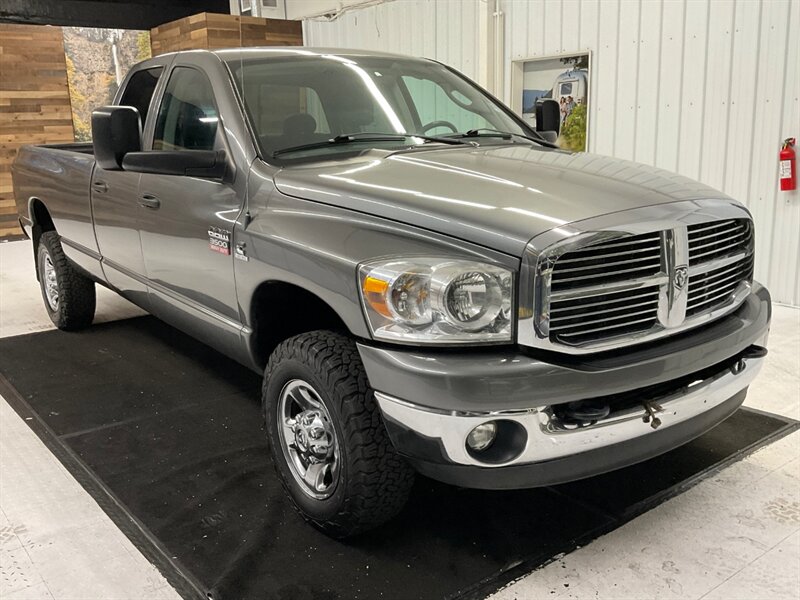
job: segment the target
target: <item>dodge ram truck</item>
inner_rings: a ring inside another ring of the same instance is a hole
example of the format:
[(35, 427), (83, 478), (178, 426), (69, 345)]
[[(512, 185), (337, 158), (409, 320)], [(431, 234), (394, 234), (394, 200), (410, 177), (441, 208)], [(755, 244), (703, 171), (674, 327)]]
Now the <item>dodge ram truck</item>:
[(573, 481), (642, 461), (697, 438), (737, 410), (763, 362), (771, 314), (770, 293), (754, 279), (754, 225), (746, 207), (716, 190), (665, 170), (589, 153), (571, 153), (556, 148), (558, 117), (547, 100), (537, 105), (536, 126), (530, 125), (469, 79), (439, 62), (382, 53), (305, 48), (258, 48), (170, 53), (132, 67), (113, 102), (93, 113), (93, 144), (25, 146), (11, 169), (20, 222), (31, 241), (44, 305), (56, 327), (69, 331), (91, 325), (95, 308), (95, 284), (106, 286), (166, 322), (263, 375), (262, 403), (266, 434), (279, 478), (300, 515), (330, 535), (344, 537), (376, 527), (403, 509), (416, 472), (457, 486), (488, 489), (526, 488)]

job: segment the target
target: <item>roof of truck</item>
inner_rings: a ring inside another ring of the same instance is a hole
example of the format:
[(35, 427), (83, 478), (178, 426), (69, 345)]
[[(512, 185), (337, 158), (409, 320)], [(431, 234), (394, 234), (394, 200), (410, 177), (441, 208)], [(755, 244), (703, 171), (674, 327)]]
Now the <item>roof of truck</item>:
[(370, 56), (392, 58), (416, 58), (401, 54), (358, 49), (329, 48), (319, 47), (292, 46), (280, 47), (268, 46), (264, 47), (232, 48), (228, 49), (210, 50), (223, 60), (228, 61), (242, 59), (299, 56), (333, 56), (345, 58)]

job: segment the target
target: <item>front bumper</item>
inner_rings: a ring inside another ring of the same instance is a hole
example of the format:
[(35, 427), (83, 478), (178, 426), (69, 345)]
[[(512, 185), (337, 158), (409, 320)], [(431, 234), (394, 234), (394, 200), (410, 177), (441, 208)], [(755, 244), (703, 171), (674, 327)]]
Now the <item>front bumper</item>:
[[(511, 350), (504, 353), (419, 353), (358, 345), (393, 443), (422, 473), (440, 480), (468, 487), (500, 489), (542, 486), (582, 478), (641, 461), (690, 441), (732, 414), (745, 398), (746, 390), (760, 369), (763, 358), (746, 356), (751, 345), (765, 344), (771, 313), (768, 290), (755, 283), (753, 293), (734, 313), (698, 330), (615, 355), (575, 359), (546, 356), (546, 360)], [(502, 423), (509, 439), (514, 438), (509, 451), (496, 453), (487, 464), (486, 458), (468, 450), (464, 441), (471, 428), (490, 420)], [(604, 419), (578, 429), (563, 421), (554, 407), (569, 402), (599, 398), (608, 399), (613, 411)], [(658, 430), (643, 422), (645, 410), (638, 400), (653, 400), (660, 406)]]

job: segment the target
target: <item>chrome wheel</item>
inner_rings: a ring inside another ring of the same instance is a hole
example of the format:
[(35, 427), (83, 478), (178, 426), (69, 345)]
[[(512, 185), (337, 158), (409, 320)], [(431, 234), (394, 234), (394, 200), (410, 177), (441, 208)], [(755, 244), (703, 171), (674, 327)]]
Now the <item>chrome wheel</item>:
[(330, 415), (319, 395), (310, 384), (302, 380), (294, 379), (285, 384), (281, 391), (277, 408), (278, 430), (284, 456), (294, 478), (304, 493), (315, 499), (321, 500), (329, 497), (334, 491), (338, 482), (339, 468), (339, 451), (337, 439)]
[(57, 311), (59, 306), (59, 292), (56, 271), (49, 252), (45, 251), (44, 256), (44, 265), (43, 282), (46, 299), (50, 308), (53, 312)]

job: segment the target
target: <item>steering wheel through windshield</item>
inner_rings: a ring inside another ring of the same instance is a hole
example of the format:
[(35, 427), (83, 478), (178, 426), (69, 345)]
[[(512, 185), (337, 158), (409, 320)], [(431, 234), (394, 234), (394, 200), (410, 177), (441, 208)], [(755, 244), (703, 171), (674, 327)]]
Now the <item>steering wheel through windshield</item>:
[(440, 127), (446, 127), (450, 129), (454, 133), (458, 133), (458, 128), (452, 123), (446, 120), (436, 120), (426, 124), (422, 126), (422, 133), (425, 134), (430, 130)]

